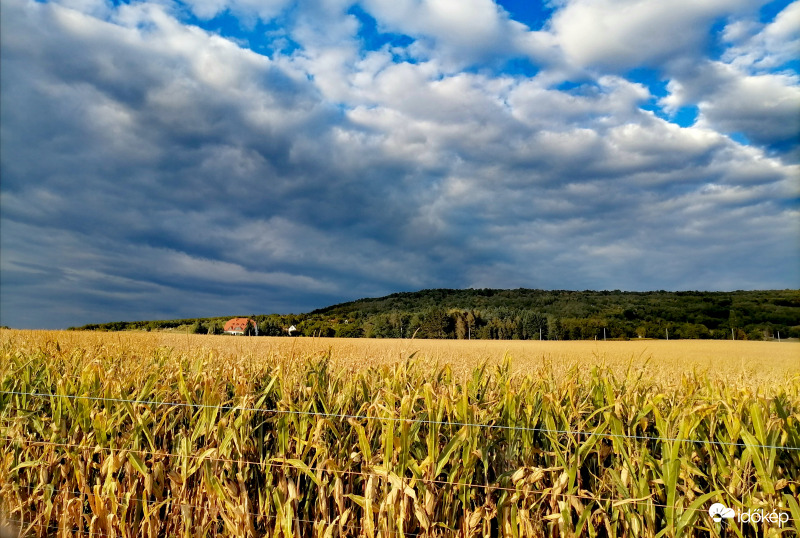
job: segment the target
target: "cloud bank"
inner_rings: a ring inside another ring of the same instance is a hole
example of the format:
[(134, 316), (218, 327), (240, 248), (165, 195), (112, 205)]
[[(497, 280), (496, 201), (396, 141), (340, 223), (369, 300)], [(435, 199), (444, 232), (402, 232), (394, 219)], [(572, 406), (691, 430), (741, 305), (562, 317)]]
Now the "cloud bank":
[(301, 311), (355, 298), (430, 287), (525, 287), (571, 289), (740, 289), (797, 287), (800, 270), (800, 150), (800, 80), (793, 52), (800, 41), (800, 2), (781, 5), (736, 0), (681, 4), (626, 0), (556, 1), (549, 11), (521, 16), (489, 0), (372, 0), (139, 2), (118, 5), (92, 0), (53, 2), (2, 0), (0, 76), (0, 323), (20, 327), (62, 327), (102, 321)]

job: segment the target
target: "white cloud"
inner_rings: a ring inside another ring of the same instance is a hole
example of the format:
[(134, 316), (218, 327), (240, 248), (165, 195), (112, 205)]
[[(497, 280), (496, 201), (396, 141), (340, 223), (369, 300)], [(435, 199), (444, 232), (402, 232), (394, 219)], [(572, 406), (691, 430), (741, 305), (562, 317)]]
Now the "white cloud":
[(199, 19), (210, 19), (226, 11), (229, 11), (244, 18), (246, 23), (248, 18), (260, 18), (261, 20), (268, 21), (277, 15), (290, 4), (290, 0), (182, 0)]
[(552, 64), (558, 54), (549, 36), (543, 32), (531, 32), (528, 27), (514, 20), (492, 0), (365, 0), (363, 4), (366, 10), (378, 20), (379, 30), (412, 36), (418, 40), (408, 49), (420, 59), (436, 59), (441, 62), (446, 71), (452, 72), (466, 65), (497, 61), (507, 56), (528, 56), (544, 64)]
[(758, 72), (783, 67), (787, 62), (797, 59), (800, 49), (800, 2), (795, 1), (782, 10), (771, 23), (763, 25), (751, 20), (737, 20), (726, 26), (724, 33), (725, 41), (732, 45), (722, 56), (722, 60), (740, 69)]
[(700, 125), (707, 123), (724, 132), (742, 132), (756, 143), (763, 144), (790, 142), (797, 143), (797, 137), (800, 132), (800, 89), (797, 85), (797, 78), (778, 75), (760, 75), (735, 78), (719, 91), (705, 97), (699, 104), (701, 114)]
[(752, 6), (747, 0), (675, 0), (668, 2), (656, 2), (649, 0), (569, 0), (554, 14), (550, 26), (558, 42), (571, 62), (581, 66), (593, 66), (623, 71), (640, 66), (658, 66), (675, 59), (687, 56), (694, 58), (700, 56), (709, 38), (709, 28), (715, 19)]
[(797, 143), (797, 135), (800, 131), (800, 84), (800, 76), (776, 73), (768, 74), (748, 75), (725, 63), (705, 61), (684, 72), (668, 84), (669, 95), (661, 100), (661, 104), (671, 112), (682, 106), (697, 104), (700, 112), (697, 125), (701, 127), (708, 127), (726, 133), (741, 132), (755, 143), (763, 145)]
[(514, 115), (517, 119), (530, 125), (547, 126), (552, 129), (559, 125), (567, 128), (576, 123), (585, 124), (589, 123), (600, 124), (609, 119), (618, 122), (634, 121), (641, 116), (640, 105), (650, 97), (649, 91), (643, 85), (630, 82), (620, 77), (608, 75), (599, 77), (595, 84), (587, 84), (572, 92), (554, 90), (541, 83), (539, 77), (518, 83), (509, 91), (508, 100)]
[[(262, 55), (215, 34), (180, 22), (181, 10), (148, 3), (126, 5), (95, 15), (59, 5), (4, 0), (2, 24), (2, 182), (3, 313), (23, 309), (28, 294), (36, 305), (67, 298), (86, 314), (102, 306), (120, 312), (91, 289), (92, 285), (124, 288), (116, 300), (141, 297), (174, 316), (197, 315), (198, 295), (217, 308), (235, 299), (244, 311), (263, 311), (421, 287), (475, 285), (561, 287), (706, 288), (719, 286), (719, 275), (697, 269), (727, 263), (726, 279), (751, 287), (781, 284), (799, 261), (783, 245), (792, 240), (798, 168), (780, 154), (733, 142), (725, 133), (739, 131), (768, 146), (798, 128), (786, 120), (797, 101), (797, 80), (786, 74), (751, 72), (732, 61), (694, 60), (692, 69), (671, 62), (668, 108), (699, 104), (697, 125), (683, 129), (641, 108), (653, 99), (649, 87), (611, 72), (637, 62), (698, 53), (674, 44), (662, 54), (646, 44), (615, 59), (608, 55), (621, 43), (636, 43), (663, 8), (631, 1), (599, 22), (618, 32), (595, 52), (581, 46), (564, 21), (610, 3), (569, 2), (550, 28), (531, 34), (489, 2), (370, 3), (380, 28), (413, 34), (429, 59), (400, 62), (390, 47), (366, 52), (347, 1), (302, 3), (282, 34), (300, 46), (292, 52)], [(561, 89), (558, 77), (570, 72), (558, 53), (549, 68), (534, 77), (499, 75), (493, 69), (456, 69), (479, 59), (515, 57), (526, 45), (543, 53), (560, 40), (573, 63), (590, 65), (572, 89)], [(764, 245), (759, 263), (743, 259), (737, 248), (725, 247), (730, 237)], [(680, 15), (701, 21), (738, 3), (714, 2)], [(726, 34), (743, 48), (755, 36), (772, 30), (729, 27)], [(206, 17), (228, 5), (214, 2), (194, 5)], [(461, 21), (470, 6), (485, 13), (483, 18)], [(184, 315), (169, 309), (169, 304), (187, 305)]]
[(491, 0), (424, 0), (420, 2), (409, 0), (392, 1), (380, 0), (367, 0), (364, 5), (387, 29), (411, 35), (425, 35), (441, 41), (445, 46), (456, 48), (463, 47), (474, 53), (480, 51), (495, 49), (501, 39), (504, 24), (511, 23)]
[(108, 17), (113, 11), (113, 4), (108, 0), (58, 0), (58, 3), (63, 6), (78, 12), (102, 19)]

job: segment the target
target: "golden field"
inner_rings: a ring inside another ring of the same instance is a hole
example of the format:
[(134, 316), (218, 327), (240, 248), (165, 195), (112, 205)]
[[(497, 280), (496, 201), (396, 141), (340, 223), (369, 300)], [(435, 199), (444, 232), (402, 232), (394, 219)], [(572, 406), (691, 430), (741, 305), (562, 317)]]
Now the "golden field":
[[(798, 471), (800, 467), (800, 344), (738, 341), (459, 341), (335, 339), (206, 336), (169, 333), (102, 333), (2, 330), (0, 368), (0, 506), (9, 524), (33, 536), (760, 536), (795, 536), (800, 518)], [(774, 525), (712, 521), (707, 511), (712, 502), (786, 514), (787, 524)]]
[(792, 342), (693, 340), (565, 341), (381, 339), (257, 337), (182, 334), (178, 332), (128, 332), (22, 331), (4, 330), (3, 338), (21, 347), (57, 340), (62, 347), (91, 350), (106, 349), (123, 354), (146, 354), (161, 349), (170, 349), (178, 353), (209, 354), (221, 361), (254, 360), (272, 364), (288, 359), (328, 355), (336, 367), (358, 369), (402, 362), (412, 355), (424, 358), (423, 365), (450, 364), (455, 371), (465, 375), (483, 363), (500, 364), (507, 354), (511, 359), (513, 371), (533, 374), (545, 365), (563, 373), (574, 367), (602, 365), (621, 373), (630, 366), (645, 369), (650, 376), (665, 382), (679, 382), (681, 375), (695, 371), (714, 379), (749, 382), (751, 387), (778, 385), (786, 378), (800, 375), (800, 343)]

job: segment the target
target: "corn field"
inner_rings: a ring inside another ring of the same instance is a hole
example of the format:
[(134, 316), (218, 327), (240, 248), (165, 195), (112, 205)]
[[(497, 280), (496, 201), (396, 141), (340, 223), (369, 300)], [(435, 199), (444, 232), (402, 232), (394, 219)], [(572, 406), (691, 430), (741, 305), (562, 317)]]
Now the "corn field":
[[(463, 371), (415, 352), (376, 365), (340, 364), (325, 348), (291, 353), (221, 353), (202, 345), (189, 349), (122, 340), (111, 334), (84, 339), (55, 332), (1, 331), (0, 378), (0, 510), (9, 536), (186, 537), (525, 537), (796, 536), (800, 531), (800, 369), (775, 377), (773, 384), (734, 382), (691, 370), (666, 383), (633, 360), (624, 369), (581, 363), (563, 369), (546, 360), (522, 373), (510, 356)], [(716, 501), (737, 510), (778, 511), (789, 519), (783, 525), (712, 520), (707, 508)]]

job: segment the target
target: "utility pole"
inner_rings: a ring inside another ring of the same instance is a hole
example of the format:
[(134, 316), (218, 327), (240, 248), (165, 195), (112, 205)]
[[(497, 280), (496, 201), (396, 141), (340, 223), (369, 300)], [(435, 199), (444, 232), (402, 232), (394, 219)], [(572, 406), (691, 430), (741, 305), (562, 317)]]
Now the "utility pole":
[(778, 339), (779, 344), (780, 342), (780, 333), (781, 332), (777, 331)]
[(604, 326), (603, 331), (603, 339), (605, 343), (606, 340), (606, 329)]
[(668, 328), (665, 329), (666, 335), (666, 339), (669, 340), (669, 337)]
[(734, 328), (732, 326), (731, 330), (732, 336), (732, 340), (735, 340)]

